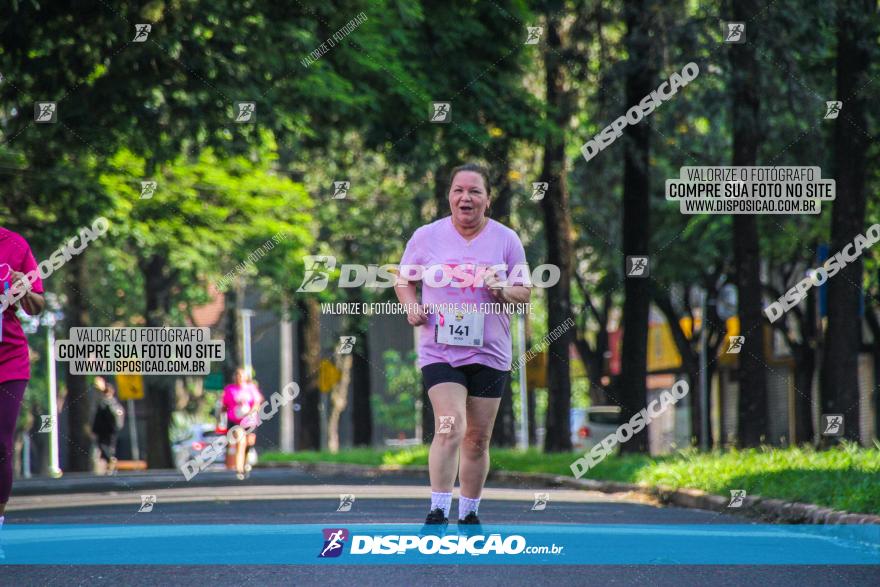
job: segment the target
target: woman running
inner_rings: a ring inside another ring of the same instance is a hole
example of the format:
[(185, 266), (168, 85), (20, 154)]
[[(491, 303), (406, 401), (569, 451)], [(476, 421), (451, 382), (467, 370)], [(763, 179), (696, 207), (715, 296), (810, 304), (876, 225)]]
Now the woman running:
[[(447, 526), (455, 478), (459, 478), (458, 524), (463, 525), (480, 524), (478, 509), (489, 466), (489, 443), (495, 419), (510, 372), (512, 351), (509, 318), (507, 312), (481, 311), (480, 305), (490, 303), (528, 303), (530, 294), (525, 254), (521, 241), (513, 230), (487, 217), (490, 204), (490, 189), (487, 171), (479, 165), (465, 164), (452, 170), (448, 198), (451, 215), (417, 229), (407, 245), (400, 266), (400, 279), (395, 289), (398, 299), (406, 307), (408, 324), (419, 328), (418, 362), (434, 413), (434, 435), (429, 454), (431, 504), (425, 524)], [(415, 281), (422, 281), (422, 305), (445, 305), (440, 311), (429, 314), (419, 302)], [(417, 267), (425, 268), (419, 277)]]
[[(241, 368), (235, 370), (234, 383), (225, 387), (222, 399), (223, 406), (227, 410), (228, 428), (239, 425), (245, 428), (255, 426), (258, 418), (256, 411), (265, 400), (256, 385), (252, 382), (246, 370)], [(248, 476), (251, 468), (247, 461), (247, 452), (249, 447), (254, 445), (256, 440), (255, 431), (233, 439), (235, 450), (235, 463), (237, 479), (242, 480)]]
[(26, 289), (28, 282), (24, 274), (34, 271), (34, 280), (29, 291), (16, 303), (0, 311), (0, 530), (4, 523), (6, 506), (11, 493), (13, 474), (14, 433), (24, 395), (30, 376), (30, 364), (27, 340), (16, 313), (16, 306), (20, 305), (28, 315), (38, 315), (44, 309), (43, 287), (37, 271), (37, 264), (25, 238), (0, 226), (0, 294), (12, 294)]

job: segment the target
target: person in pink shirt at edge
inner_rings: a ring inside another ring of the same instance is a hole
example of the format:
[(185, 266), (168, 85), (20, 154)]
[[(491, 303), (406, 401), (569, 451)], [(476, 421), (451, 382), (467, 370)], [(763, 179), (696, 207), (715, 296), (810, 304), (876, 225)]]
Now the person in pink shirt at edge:
[[(244, 428), (254, 426), (258, 423), (257, 411), (264, 399), (258, 388), (250, 378), (247, 369), (240, 368), (235, 371), (233, 383), (225, 386), (222, 398), (222, 404), (227, 413), (228, 427), (231, 431), (233, 426), (240, 425)], [(230, 440), (235, 448), (235, 463), (237, 478), (241, 480), (245, 479), (250, 471), (250, 465), (246, 463), (247, 449), (255, 444), (256, 434), (252, 431), (243, 438), (239, 436)]]
[(42, 283), (37, 270), (37, 264), (25, 238), (0, 226), (0, 295), (13, 294), (19, 291), (26, 291), (29, 281), (26, 276), (30, 271), (33, 281), (30, 290), (15, 304), (0, 310), (0, 530), (5, 519), (5, 511), (11, 492), (13, 476), (13, 451), (15, 427), (30, 374), (29, 350), (26, 337), (16, 313), (16, 307), (20, 306), (27, 314), (34, 316), (41, 313), (45, 305)]
[[(402, 258), (395, 293), (405, 307), (409, 324), (419, 329), (418, 362), (434, 413), (434, 434), (429, 453), (431, 503), (424, 532), (446, 531), (456, 473), (460, 483), (458, 515), (458, 525), (479, 525), (478, 508), (489, 467), (489, 443), (495, 419), (510, 373), (512, 352), (509, 313), (480, 310), (480, 304), (502, 303), (525, 304), (529, 302), (531, 285), (523, 245), (513, 230), (489, 218), (490, 190), (487, 169), (475, 164), (465, 164), (452, 170), (448, 198), (451, 215), (418, 228), (408, 242)], [(416, 281), (422, 281), (422, 300), (419, 304)], [(431, 304), (446, 306), (429, 315)]]

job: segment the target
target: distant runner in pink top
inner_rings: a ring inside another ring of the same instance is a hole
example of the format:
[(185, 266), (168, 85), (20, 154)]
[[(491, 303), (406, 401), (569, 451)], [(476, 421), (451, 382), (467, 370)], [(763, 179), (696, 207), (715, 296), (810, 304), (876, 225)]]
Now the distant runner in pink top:
[[(25, 239), (18, 234), (0, 227), (0, 293), (5, 295), (20, 279), (25, 283), (24, 276), (33, 270), (34, 280), (31, 290), (31, 294), (42, 294), (44, 290), (37, 269), (37, 264)], [(16, 305), (11, 305), (2, 314), (2, 339), (0, 339), (0, 383), (13, 380), (30, 380), (30, 365), (27, 340), (16, 314)], [(27, 298), (21, 298), (22, 307), (27, 312), (28, 308), (24, 303)], [(38, 312), (43, 308), (40, 304)]]
[[(222, 399), (223, 406), (227, 413), (227, 417), (230, 430), (234, 426), (239, 425), (245, 428), (255, 429), (259, 422), (257, 411), (264, 399), (258, 388), (250, 379), (248, 372), (240, 368), (235, 371), (235, 381), (224, 388)], [(243, 436), (239, 433), (233, 435), (232, 440), (235, 446), (235, 463), (238, 480), (243, 480), (250, 471), (250, 466), (246, 462), (247, 452), (250, 446), (254, 446), (256, 439), (256, 432), (251, 432)]]
[(237, 369), (235, 375), (235, 382), (224, 387), (222, 402), (224, 407), (227, 411), (227, 416), (230, 428), (234, 425), (251, 426), (257, 422), (257, 415), (253, 412), (263, 400), (263, 396), (254, 384), (250, 382), (244, 369)]
[(25, 238), (0, 226), (0, 295), (25, 287), (29, 282), (25, 275), (30, 275), (33, 281), (29, 290), (19, 301), (0, 312), (0, 385), (0, 529), (4, 523), (5, 509), (11, 492), (13, 469), (13, 440), (16, 423), (27, 384), (30, 377), (30, 364), (27, 340), (15, 311), (18, 305), (29, 315), (38, 315), (44, 307), (43, 286), (37, 271), (37, 264)]
[[(512, 353), (509, 315), (484, 304), (525, 304), (529, 302), (531, 285), (523, 245), (513, 230), (487, 217), (490, 201), (490, 189), (487, 171), (479, 165), (467, 164), (452, 170), (448, 195), (451, 215), (419, 228), (408, 242), (400, 264), (399, 280), (395, 291), (400, 302), (406, 306), (408, 324), (419, 328), (418, 359), (423, 381), (434, 411), (434, 435), (429, 454), (429, 469), (431, 484), (431, 504), (423, 532), (443, 534), (448, 521), (456, 475), (460, 483), (458, 525), (479, 526), (478, 508), (489, 465), (489, 442), (498, 408), (509, 379)], [(422, 294), (419, 300), (416, 282), (421, 282)]]

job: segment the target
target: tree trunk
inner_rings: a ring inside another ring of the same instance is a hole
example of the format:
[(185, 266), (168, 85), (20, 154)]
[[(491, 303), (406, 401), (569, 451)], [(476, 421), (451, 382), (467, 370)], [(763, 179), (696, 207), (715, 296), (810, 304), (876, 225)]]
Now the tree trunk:
[[(173, 468), (173, 463), (169, 430), (173, 408), (173, 376), (144, 376), (145, 394), (147, 409), (147, 468)], [(168, 274), (167, 257), (158, 253), (138, 263), (144, 278), (145, 306), (146, 327), (162, 327), (170, 309), (170, 289), (172, 281)]]
[[(73, 363), (68, 361), (67, 386), (67, 395), (64, 403), (67, 410), (69, 436), (67, 440), (68, 444), (67, 461), (64, 469), (71, 472), (89, 472), (92, 468), (92, 443), (90, 435), (91, 428), (89, 392), (86, 376), (69, 373)], [(84, 289), (88, 281), (85, 269), (85, 261), (83, 256), (74, 256), (69, 263), (67, 316), (68, 328), (90, 326)]]
[(585, 301), (583, 312), (585, 316), (591, 315), (596, 319), (598, 326), (595, 348), (591, 347), (585, 335), (575, 332), (575, 347), (584, 366), (588, 381), (588, 392), (591, 406), (607, 405), (609, 401), (608, 394), (601, 382), (605, 369), (605, 354), (608, 350), (609, 343), (607, 326), (611, 301), (611, 294), (606, 292), (602, 299), (603, 305), (598, 310), (590, 299), (590, 294), (575, 270), (573, 276)]
[[(527, 422), (528, 446), (533, 447), (537, 445), (536, 393), (534, 388), (527, 383), (526, 397), (527, 405)], [(531, 327), (529, 321), (526, 324), (526, 348), (532, 348), (532, 344)]]
[[(646, 278), (625, 277), (625, 297), (622, 322), (623, 336), (621, 357), (622, 369), (617, 382), (616, 395), (621, 404), (623, 420), (627, 421), (646, 406), (647, 335), (650, 300), (650, 280)], [(650, 206), (650, 172), (649, 168), (650, 128), (644, 120), (640, 124), (627, 126), (623, 136), (624, 147), (623, 228), (623, 250), (625, 256), (639, 255), (647, 257), (650, 238), (649, 210)], [(626, 104), (637, 105), (641, 99), (652, 91), (656, 76), (648, 19), (656, 5), (650, 0), (633, 0), (625, 3), (626, 25), (626, 43), (628, 54), (626, 80)], [(621, 446), (621, 453), (639, 453), (648, 451), (648, 436), (646, 427)]]
[(808, 291), (807, 308), (801, 323), (801, 342), (793, 350), (795, 362), (795, 382), (794, 415), (795, 433), (791, 444), (812, 444), (814, 440), (814, 433), (812, 417), (812, 388), (816, 362), (817, 314), (816, 310), (817, 300), (817, 292), (815, 288)]
[(536, 398), (536, 391), (532, 388), (527, 388), (528, 416), (528, 421), (527, 425), (528, 429), (529, 443), (530, 447), (536, 446), (537, 442)]
[[(545, 138), (542, 173), (541, 178), (550, 184), (542, 202), (544, 217), (548, 263), (560, 267), (559, 283), (547, 290), (548, 333), (571, 318), (570, 293), (572, 251), (570, 213), (568, 205), (567, 176), (564, 134), (568, 119), (562, 67), (559, 51), (561, 44), (558, 15), (547, 13), (547, 49), (544, 53), (548, 117), (553, 123)], [(545, 427), (546, 431), (544, 446), (546, 451), (571, 451), (570, 423), (571, 389), (569, 349), (573, 341), (573, 329), (568, 328), (548, 347), (548, 401)]]
[(596, 337), (595, 358), (594, 356), (595, 363), (591, 366), (592, 372), (590, 386), (590, 398), (593, 405), (609, 405), (609, 399), (606, 387), (602, 382), (602, 378), (605, 374), (606, 356), (609, 350), (608, 320), (612, 304), (612, 298), (611, 293), (606, 293), (603, 297), (603, 305), (600, 312), (599, 327)]
[(336, 355), (335, 365), (341, 373), (340, 381), (334, 387), (331, 391), (330, 404), (330, 412), (328, 418), (328, 438), (327, 442), (328, 450), (332, 453), (338, 453), (340, 447), (339, 436), (339, 423), (341, 416), (348, 404), (348, 399), (349, 389), (352, 377), (353, 354), (343, 355)]
[(449, 185), (449, 176), (453, 167), (447, 163), (441, 163), (435, 168), (434, 189), (434, 197), (437, 209), (436, 208), (435, 219), (440, 219), (450, 214), (448, 197)]
[[(509, 142), (502, 140), (494, 151), (495, 160), (500, 162), (494, 169), (494, 177), (492, 177), (491, 217), (502, 224), (510, 226), (510, 214), (513, 188), (510, 183), (509, 174)], [(516, 446), (515, 419), (513, 401), (512, 377), (508, 379), (493, 429), (491, 441), (493, 446), (504, 447)], [(517, 315), (511, 315), (511, 334), (515, 332)]]
[(491, 440), (492, 446), (503, 447), (513, 447), (516, 445), (515, 422), (512, 387), (510, 381), (508, 381), (507, 387), (501, 401), (493, 429)]
[(298, 362), (301, 392), (299, 398), (300, 409), (298, 413), (299, 419), (296, 428), (298, 450), (321, 450), (321, 438), (320, 391), (318, 387), (318, 378), (320, 362), (320, 336), (319, 303), (314, 297), (304, 297), (297, 302), (300, 315), (297, 325), (298, 347), (299, 353)]
[(363, 317), (355, 316), (352, 320), (357, 343), (353, 352), (352, 379), (353, 383), (352, 412), (353, 446), (372, 446), (371, 382), (370, 375), (369, 350), (369, 333)]
[(872, 343), (871, 347), (873, 368), (874, 386), (874, 440), (880, 438), (880, 320), (877, 316), (873, 307), (866, 307), (865, 310), (866, 321), (872, 333)]
[[(738, 357), (739, 404), (738, 409), (738, 445), (746, 447), (758, 446), (765, 438), (767, 427), (766, 367), (764, 362), (762, 298), (761, 294), (759, 237), (756, 216), (738, 214), (733, 216), (733, 242), (740, 331), (745, 337), (744, 345)], [(733, 127), (733, 166), (752, 166), (756, 164), (759, 139), (759, 70), (755, 54), (758, 26), (748, 27), (746, 44), (730, 45), (733, 99), (732, 121)], [(733, 20), (746, 21), (759, 11), (756, 0), (739, 0), (733, 3)]]
[(234, 381), (234, 372), (240, 365), (240, 354), (239, 343), (241, 339), (239, 315), (239, 295), (237, 283), (227, 289), (224, 294), (224, 311), (223, 315), (225, 350), (225, 357), (222, 367), (224, 381), (229, 382)]
[[(866, 107), (870, 44), (875, 38), (876, 3), (865, 0), (839, 0), (837, 4), (837, 99), (843, 101), (841, 112), (835, 124), (834, 137), (836, 192), (831, 221), (831, 252), (840, 251), (864, 230), (866, 158), (868, 146)], [(861, 257), (852, 261), (827, 283), (827, 327), (820, 382), (823, 412), (844, 414), (844, 437), (854, 441), (859, 440), (859, 407), (858, 358), (861, 342), (860, 302), (863, 276), (863, 263)], [(822, 436), (824, 445), (838, 442), (840, 437)]]

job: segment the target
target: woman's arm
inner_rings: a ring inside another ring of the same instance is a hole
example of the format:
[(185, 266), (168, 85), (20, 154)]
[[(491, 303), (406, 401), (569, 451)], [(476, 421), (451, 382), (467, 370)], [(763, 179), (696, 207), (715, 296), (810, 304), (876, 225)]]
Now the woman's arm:
[(406, 312), (408, 323), (413, 326), (419, 326), (427, 323), (427, 315), (419, 301), (416, 283), (407, 281), (401, 281), (395, 287), (395, 293), (400, 303), (403, 305)]
[[(20, 303), (22, 308), (28, 315), (35, 316), (41, 314), (45, 306), (45, 299), (43, 295), (28, 290), (27, 293), (21, 298)], [(22, 282), (20, 286), (25, 286), (27, 279), (24, 273), (18, 272), (13, 272), (12, 274), (13, 280)]]
[(521, 285), (509, 285), (504, 281), (500, 279), (496, 273), (490, 271), (484, 278), (484, 282), (493, 298), (503, 303), (519, 303), (523, 304), (529, 302), (531, 289), (529, 287)]
[(522, 304), (529, 303), (531, 289), (525, 286), (518, 285), (502, 287), (499, 291), (499, 296), (501, 301), (507, 303), (517, 303)]
[(35, 316), (41, 314), (45, 307), (45, 299), (43, 295), (32, 292), (28, 292), (21, 301), (21, 306), (28, 315)]

